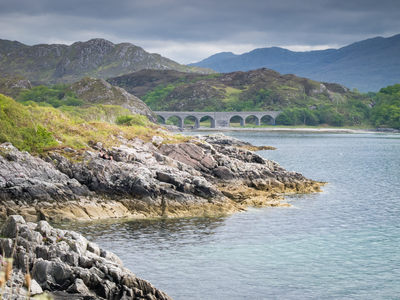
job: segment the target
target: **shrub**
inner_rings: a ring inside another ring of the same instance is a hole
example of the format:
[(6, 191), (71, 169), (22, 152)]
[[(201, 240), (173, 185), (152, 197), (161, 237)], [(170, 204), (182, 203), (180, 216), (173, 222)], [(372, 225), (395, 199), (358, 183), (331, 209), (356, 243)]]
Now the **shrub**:
[(71, 91), (67, 90), (66, 86), (62, 85), (57, 85), (50, 87), (44, 86), (36, 86), (29, 90), (25, 90), (20, 93), (17, 98), (17, 101), (27, 105), (32, 101), (38, 103), (43, 106), (50, 105), (56, 108), (64, 105), (71, 106), (80, 106), (84, 104), (83, 100), (77, 98), (75, 94)]
[(123, 115), (116, 118), (116, 124), (120, 125), (129, 126), (144, 126), (148, 125), (148, 120), (146, 116), (145, 116), (137, 114), (133, 115)]

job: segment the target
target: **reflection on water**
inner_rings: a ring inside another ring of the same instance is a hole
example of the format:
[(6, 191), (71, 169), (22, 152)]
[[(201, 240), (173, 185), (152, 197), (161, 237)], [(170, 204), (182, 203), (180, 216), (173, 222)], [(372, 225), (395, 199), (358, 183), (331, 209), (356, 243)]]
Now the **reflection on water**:
[(127, 267), (139, 276), (149, 281), (176, 299), (359, 299), (396, 299), (400, 294), (400, 250), (400, 135), (390, 134), (321, 134), (299, 133), (235, 132), (229, 134), (257, 145), (269, 145), (277, 147), (277, 151), (259, 151), (263, 156), (281, 163), (287, 169), (301, 172), (310, 178), (329, 182), (322, 193), (287, 197), (293, 208), (267, 208), (253, 209), (224, 218), (192, 218), (169, 220), (151, 220), (82, 225), (72, 228), (120, 256)]
[(224, 217), (213, 217), (211, 218), (190, 218), (168, 219), (134, 220), (117, 222), (89, 223), (62, 224), (58, 226), (81, 232), (90, 240), (100, 240), (102, 245), (108, 245), (112, 248), (119, 246), (113, 243), (121, 244), (124, 249), (126, 241), (134, 241), (136, 242), (131, 251), (139, 251), (143, 248), (147, 248), (150, 240), (152, 246), (159, 251), (166, 249), (170, 251), (177, 250), (186, 245), (199, 245), (205, 242), (210, 242), (218, 227), (224, 225)]

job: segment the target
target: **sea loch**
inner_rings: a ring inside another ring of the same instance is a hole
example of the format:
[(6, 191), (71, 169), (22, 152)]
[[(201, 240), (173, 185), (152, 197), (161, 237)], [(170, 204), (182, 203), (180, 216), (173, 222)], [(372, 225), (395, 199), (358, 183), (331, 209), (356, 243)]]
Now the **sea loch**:
[(276, 161), (289, 170), (296, 170), (313, 179), (328, 182), (321, 193), (287, 197), (290, 208), (256, 208), (224, 218), (203, 218), (137, 221), (90, 226), (84, 230), (86, 236), (119, 255), (127, 267), (135, 271), (137, 275), (150, 281), (175, 299), (394, 299), (400, 295), (400, 253), (398, 249), (400, 242), (400, 134), (345, 134), (250, 132), (230, 132), (225, 133), (257, 145), (270, 145), (279, 148), (274, 151), (260, 151), (262, 156)]

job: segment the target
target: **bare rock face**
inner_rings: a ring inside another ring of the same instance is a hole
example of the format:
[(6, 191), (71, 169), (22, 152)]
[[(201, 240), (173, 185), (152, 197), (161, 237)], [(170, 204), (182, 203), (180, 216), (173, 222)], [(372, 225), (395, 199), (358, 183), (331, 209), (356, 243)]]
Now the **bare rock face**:
[(154, 287), (148, 282), (137, 277), (129, 270), (123, 267), (122, 263), (116, 255), (90, 242), (84, 237), (78, 233), (54, 228), (45, 221), (37, 223), (26, 222), (21, 216), (13, 215), (7, 219), (2, 229), (2, 238), (0, 238), (0, 252), (4, 253), (6, 258), (13, 258), (13, 275), (7, 284), (5, 297), (13, 292), (15, 299), (26, 299), (27, 292), (24, 276), (29, 273), (32, 279), (31, 284), (31, 295), (40, 294), (45, 291), (53, 295), (55, 299), (153, 299), (168, 300), (172, 298)]
[(122, 145), (107, 150), (98, 145), (84, 152), (69, 150), (68, 155), (62, 150), (55, 150), (46, 154), (43, 158), (34, 157), (25, 152), (21, 152), (8, 143), (0, 145), (0, 202), (3, 215), (21, 214), (33, 220), (39, 219), (92, 219), (130, 217), (169, 217), (225, 214), (244, 209), (249, 205), (279, 205), (280, 194), (317, 192), (322, 184), (306, 178), (299, 173), (287, 171), (274, 162), (263, 158), (254, 152), (247, 150), (243, 142), (223, 136), (217, 135), (194, 138), (190, 141), (176, 144), (166, 144), (162, 142), (146, 143), (139, 139), (123, 141)]
[(50, 202), (65, 199), (75, 199), (80, 196), (86, 196), (90, 193), (86, 186), (82, 186), (77, 180), (70, 178), (55, 168), (52, 164), (48, 163), (37, 157), (32, 156), (26, 152), (21, 152), (8, 142), (0, 145), (0, 200), (15, 200), (31, 204), (38, 200)]

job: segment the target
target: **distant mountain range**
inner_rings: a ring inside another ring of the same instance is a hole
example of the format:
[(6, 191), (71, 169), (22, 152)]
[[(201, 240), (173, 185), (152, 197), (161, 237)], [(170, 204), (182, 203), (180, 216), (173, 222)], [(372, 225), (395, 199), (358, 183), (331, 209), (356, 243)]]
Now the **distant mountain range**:
[(205, 68), (210, 68), (218, 72), (248, 71), (264, 67), (286, 74), (294, 74), (320, 81), (340, 83), (351, 88), (356, 88), (362, 91), (376, 91), (383, 87), (400, 82), (400, 34), (388, 38), (378, 37), (360, 41), (339, 49), (333, 49), (304, 52), (295, 52), (277, 47), (256, 49), (250, 52), (239, 55), (228, 52), (218, 53), (190, 66), (195, 66)]
[(139, 47), (129, 43), (113, 44), (112, 42), (102, 39), (94, 39), (84, 42), (76, 42), (69, 46), (60, 44), (44, 44), (29, 46), (16, 41), (0, 40), (0, 73), (3, 74), (22, 76), (34, 83), (70, 83), (78, 80), (86, 76), (90, 76), (98, 78), (106, 78), (125, 74), (144, 69), (171, 70), (175, 70), (186, 72), (211, 73), (211, 70), (203, 70), (197, 67), (191, 67), (183, 65), (157, 54), (151, 54)]

